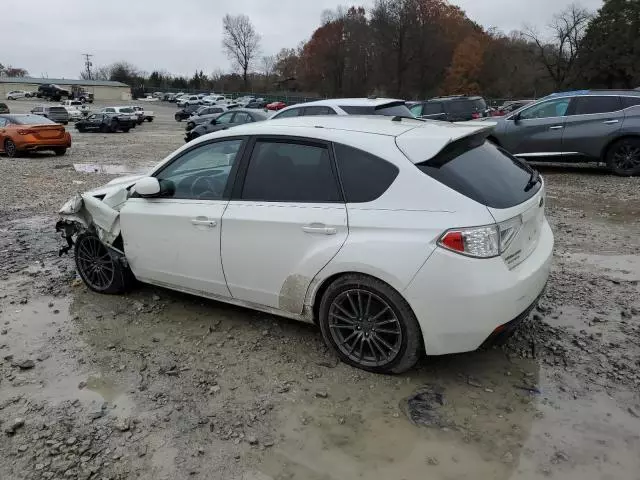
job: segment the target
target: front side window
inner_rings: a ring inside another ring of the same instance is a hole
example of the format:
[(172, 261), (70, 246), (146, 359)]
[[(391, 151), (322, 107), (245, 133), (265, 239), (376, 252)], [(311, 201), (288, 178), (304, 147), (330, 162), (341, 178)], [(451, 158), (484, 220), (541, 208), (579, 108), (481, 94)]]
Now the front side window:
[(115, 113), (115, 109), (113, 108), (107, 108), (106, 107), (105, 112), (110, 112)]
[(413, 115), (417, 117), (421, 116), (422, 114), (423, 105), (421, 104), (417, 104), (410, 107), (410, 110)]
[(253, 150), (245, 179), (242, 195), (243, 200), (278, 202), (325, 203), (341, 201), (337, 181), (333, 172), (328, 148), (323, 145), (263, 140), (258, 140)]
[(570, 100), (569, 98), (560, 98), (562, 99), (551, 100), (540, 103), (524, 110), (520, 114), (520, 119), (524, 120), (533, 119), (551, 118), (556, 117), (561, 117), (566, 114)]
[(253, 119), (248, 113), (244, 112), (237, 112), (235, 115), (234, 119), (234, 123), (236, 123), (240, 124), (253, 122)]
[(579, 115), (592, 114), (607, 113), (621, 110), (621, 104), (619, 96), (583, 96), (574, 98), (575, 106), (572, 115)]
[(238, 156), (243, 140), (239, 139), (233, 139), (201, 145), (187, 152), (164, 168), (155, 175), (159, 181), (164, 182), (169, 185), (167, 189), (173, 193), (165, 197), (177, 199), (218, 200), (223, 198), (224, 193), (231, 170)]

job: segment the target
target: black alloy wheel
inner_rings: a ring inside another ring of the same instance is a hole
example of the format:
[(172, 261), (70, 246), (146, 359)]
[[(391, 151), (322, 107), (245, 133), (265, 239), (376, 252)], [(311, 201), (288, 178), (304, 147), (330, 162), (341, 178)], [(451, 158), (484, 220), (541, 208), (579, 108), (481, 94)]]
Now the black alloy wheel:
[(607, 160), (607, 164), (614, 174), (622, 176), (631, 176), (640, 174), (640, 139), (632, 138), (627, 138), (617, 142), (610, 148)]
[(399, 320), (390, 305), (383, 299), (370, 291), (356, 288), (341, 293), (332, 302), (329, 312), (329, 327), (333, 338), (339, 350), (353, 362), (370, 367), (385, 365), (393, 361), (400, 351), (403, 335)]
[(406, 301), (398, 292), (389, 285), (375, 278), (358, 274), (346, 274), (333, 281), (326, 289), (322, 295), (318, 309), (318, 320), (325, 342), (334, 349), (342, 361), (355, 367), (378, 373), (403, 373), (414, 366), (422, 352), (422, 334), (415, 315)]
[(18, 155), (18, 151), (16, 146), (14, 142), (10, 139), (6, 139), (4, 143), (4, 151), (7, 156), (13, 158), (17, 156)]
[(117, 259), (94, 233), (85, 232), (78, 235), (75, 244), (75, 261), (77, 269), (84, 283), (92, 290), (99, 293), (111, 294), (123, 292), (131, 288), (135, 280), (131, 270)]

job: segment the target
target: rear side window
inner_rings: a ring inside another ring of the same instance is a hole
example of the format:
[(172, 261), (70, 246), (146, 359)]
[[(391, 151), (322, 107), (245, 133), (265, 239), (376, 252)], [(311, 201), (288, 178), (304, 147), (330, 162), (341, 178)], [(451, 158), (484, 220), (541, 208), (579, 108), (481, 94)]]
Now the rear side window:
[(396, 166), (380, 158), (358, 149), (340, 144), (335, 144), (334, 147), (339, 173), (347, 203), (359, 203), (372, 201), (380, 197), (390, 186), (400, 172)]
[(285, 118), (296, 117), (300, 115), (303, 109), (299, 108), (292, 108), (294, 109), (287, 110), (278, 114), (273, 117), (273, 119), (281, 118)]
[(276, 202), (325, 203), (341, 201), (337, 181), (332, 168), (328, 147), (321, 145), (314, 145), (299, 143), (265, 141), (256, 141), (249, 164), (242, 193), (242, 200), (250, 200)]
[(572, 115), (578, 115), (593, 114), (606, 113), (618, 111), (622, 108), (619, 96), (582, 96), (574, 98), (575, 106), (572, 107), (573, 111)]
[(450, 144), (434, 158), (416, 165), (424, 173), (456, 191), (484, 205), (494, 208), (508, 208), (521, 204), (536, 194), (540, 188), (539, 182), (532, 186), (529, 184), (533, 170), (521, 161), (490, 143), (482, 135), (468, 138)]
[(411, 112), (403, 102), (392, 102), (392, 103), (375, 106), (340, 106), (340, 108), (350, 115), (371, 115), (394, 116), (398, 116), (408, 118), (414, 118)]
[(337, 113), (332, 109), (325, 106), (313, 106), (311, 107), (306, 107), (304, 110), (304, 116), (330, 115), (334, 115)]
[(623, 108), (626, 108), (634, 106), (640, 105), (640, 96), (636, 96), (638, 97), (622, 97), (622, 100)]

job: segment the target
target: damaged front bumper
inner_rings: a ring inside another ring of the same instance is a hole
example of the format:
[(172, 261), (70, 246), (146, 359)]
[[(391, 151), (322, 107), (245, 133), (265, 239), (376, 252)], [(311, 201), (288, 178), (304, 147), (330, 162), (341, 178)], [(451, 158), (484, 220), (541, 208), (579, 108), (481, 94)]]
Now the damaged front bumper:
[(121, 233), (119, 216), (120, 210), (129, 196), (129, 191), (123, 187), (117, 187), (104, 194), (89, 193), (77, 194), (67, 202), (63, 206), (59, 212), (59, 218), (55, 226), (57, 232), (61, 232), (63, 237), (66, 241), (66, 245), (59, 250), (59, 255), (68, 253), (74, 244), (73, 237), (85, 231), (94, 232), (106, 246), (122, 254), (121, 250), (114, 246), (114, 242), (119, 238)]

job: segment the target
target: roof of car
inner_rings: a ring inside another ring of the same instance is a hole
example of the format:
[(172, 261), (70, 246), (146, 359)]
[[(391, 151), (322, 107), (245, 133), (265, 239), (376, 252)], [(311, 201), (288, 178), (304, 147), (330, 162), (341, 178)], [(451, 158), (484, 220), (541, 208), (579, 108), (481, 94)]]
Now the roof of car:
[(605, 95), (611, 95), (634, 96), (640, 96), (640, 91), (634, 90), (624, 90), (602, 89), (593, 89), (589, 90), (580, 90), (560, 92), (554, 92), (543, 98), (549, 98), (559, 96), (582, 96)]
[(319, 100), (297, 104), (290, 106), (289, 108), (293, 107), (308, 106), (342, 106), (340, 105), (349, 106), (370, 106), (375, 107), (393, 102), (400, 102), (404, 103), (404, 100), (388, 98), (339, 98), (335, 99), (327, 99)]
[(484, 98), (480, 96), (479, 96), (451, 95), (453, 96), (445, 96), (432, 98), (428, 100), (427, 101), (427, 102), (436, 101), (443, 101), (464, 100), (479, 100)]
[(350, 132), (397, 137), (402, 136), (402, 145), (398, 144), (409, 159), (417, 163), (432, 157), (445, 147), (448, 143), (481, 131), (490, 131), (494, 125), (466, 124), (462, 125), (438, 121), (427, 121), (406, 118), (385, 116), (344, 116), (330, 115), (328, 116), (314, 116), (292, 117), (240, 125), (228, 130), (211, 134), (201, 137), (203, 139), (212, 136), (251, 135), (283, 135), (316, 137), (320, 138), (324, 137), (327, 130)]

